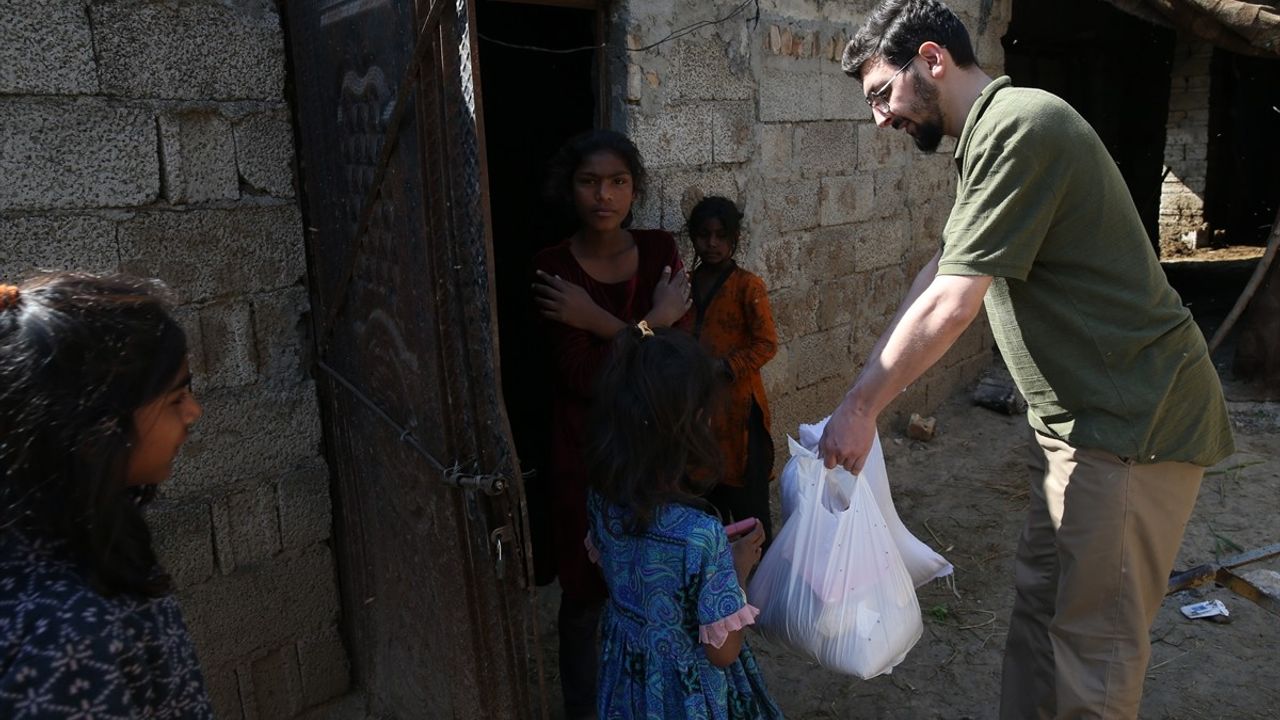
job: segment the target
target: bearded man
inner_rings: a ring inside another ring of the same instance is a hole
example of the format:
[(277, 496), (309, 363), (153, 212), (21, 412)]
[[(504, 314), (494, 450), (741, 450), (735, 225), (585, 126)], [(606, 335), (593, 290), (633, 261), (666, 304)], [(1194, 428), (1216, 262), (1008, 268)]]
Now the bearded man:
[(1205, 470), (1234, 451), (1221, 385), (1200, 330), (1167, 281), (1117, 166), (1089, 124), (1063, 100), (1039, 90), (1014, 87), (1008, 77), (993, 79), (978, 66), (967, 31), (951, 10), (937, 0), (886, 0), (878, 4), (845, 50), (842, 68), (861, 85), (878, 127), (908, 132), (922, 151), (934, 151), (944, 136), (956, 138), (957, 194), (936, 255), (919, 273), (855, 382), (831, 417), (819, 446), (827, 464), (859, 471), (872, 444), (878, 415), (898, 393), (938, 361), (985, 305), (999, 349), (1029, 406), (1027, 419), (1034, 433), (1031, 502), (1015, 559), (1015, 598), (1005, 652), (1000, 717), (1005, 718), (1136, 718), (1150, 651), (1149, 634)]

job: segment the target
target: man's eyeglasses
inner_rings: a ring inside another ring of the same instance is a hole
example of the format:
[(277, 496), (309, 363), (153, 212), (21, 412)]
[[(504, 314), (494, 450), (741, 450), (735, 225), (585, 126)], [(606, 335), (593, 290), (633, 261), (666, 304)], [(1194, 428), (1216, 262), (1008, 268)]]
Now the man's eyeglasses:
[(864, 98), (869, 107), (883, 115), (890, 115), (889, 99), (885, 95), (899, 75), (910, 67), (918, 55), (912, 57), (909, 61), (897, 70), (885, 83)]

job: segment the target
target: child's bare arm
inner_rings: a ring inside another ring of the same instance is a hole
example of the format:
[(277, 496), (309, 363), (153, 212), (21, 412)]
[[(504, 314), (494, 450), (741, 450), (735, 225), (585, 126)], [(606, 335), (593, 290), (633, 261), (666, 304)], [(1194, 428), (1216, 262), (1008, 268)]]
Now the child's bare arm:
[(733, 663), (738, 657), (741, 651), (743, 639), (743, 630), (730, 631), (722, 645), (718, 648), (706, 643), (703, 644), (709, 661), (717, 667), (725, 667)]
[(539, 270), (536, 273), (538, 281), (534, 283), (535, 300), (542, 315), (547, 318), (584, 331), (605, 339), (611, 338), (624, 327), (625, 323), (598, 305), (582, 286)]

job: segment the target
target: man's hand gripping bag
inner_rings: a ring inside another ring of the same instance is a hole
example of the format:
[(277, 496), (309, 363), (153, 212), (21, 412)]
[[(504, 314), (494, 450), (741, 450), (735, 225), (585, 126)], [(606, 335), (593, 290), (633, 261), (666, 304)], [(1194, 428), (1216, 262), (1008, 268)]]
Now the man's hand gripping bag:
[(784, 524), (756, 571), (748, 589), (749, 602), (761, 610), (755, 625), (770, 639), (790, 647), (830, 669), (868, 679), (891, 671), (920, 638), (924, 627), (912, 579), (864, 473), (856, 478), (842, 469), (827, 472), (819, 456), (790, 439), (792, 457), (783, 472)]

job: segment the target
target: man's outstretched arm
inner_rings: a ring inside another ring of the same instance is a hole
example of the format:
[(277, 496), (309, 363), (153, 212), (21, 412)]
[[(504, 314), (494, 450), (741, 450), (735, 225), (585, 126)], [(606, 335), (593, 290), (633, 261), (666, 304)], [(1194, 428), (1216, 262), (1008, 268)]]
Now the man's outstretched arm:
[(826, 426), (818, 448), (828, 467), (843, 466), (855, 473), (859, 472), (872, 445), (878, 415), (897, 395), (939, 360), (976, 317), (992, 278), (987, 276), (936, 275), (938, 257), (936, 256), (917, 277), (889, 327), (876, 344), (865, 366)]

